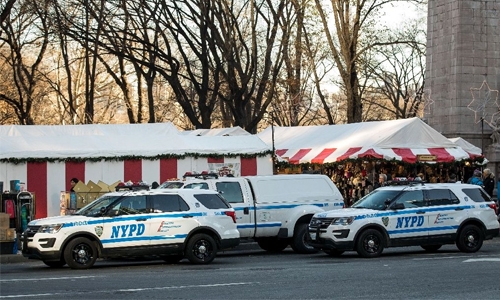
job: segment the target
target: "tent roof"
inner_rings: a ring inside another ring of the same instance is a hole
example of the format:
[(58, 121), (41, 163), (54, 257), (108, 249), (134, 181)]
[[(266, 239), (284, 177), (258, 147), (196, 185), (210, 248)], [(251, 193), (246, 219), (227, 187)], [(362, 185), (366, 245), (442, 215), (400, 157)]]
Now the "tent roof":
[(418, 118), (410, 118), (387, 121), (380, 121), (335, 125), (288, 127), (268, 127), (258, 135), (263, 141), (272, 146), (272, 133), (274, 129), (274, 142), (277, 155), (288, 158), (290, 163), (321, 163), (336, 162), (348, 159), (367, 158), (374, 158), (390, 160), (400, 160), (412, 163), (416, 162), (419, 155), (426, 155), (435, 156), (437, 162), (451, 162), (470, 158), (468, 153)]
[(0, 126), (0, 159), (17, 158), (84, 158), (133, 156), (154, 157), (160, 155), (183, 155), (187, 153), (228, 155), (249, 154), (258, 154), (272, 149), (255, 135), (225, 136), (207, 136), (183, 135), (170, 123), (154, 123), (152, 124), (131, 124), (109, 125), (102, 124), (80, 125), (8, 125)]
[(476, 146), (464, 139), (460, 137), (455, 137), (457, 138), (449, 138), (450, 141), (459, 146), (467, 152), (468, 152), (471, 157), (472, 158), (477, 157), (481, 157), (482, 155), (482, 149)]
[(225, 136), (246, 135), (250, 135), (250, 133), (238, 126), (234, 126), (236, 127), (225, 128), (203, 129), (199, 129), (188, 131), (184, 131), (180, 133), (182, 134), (192, 135), (203, 136)]

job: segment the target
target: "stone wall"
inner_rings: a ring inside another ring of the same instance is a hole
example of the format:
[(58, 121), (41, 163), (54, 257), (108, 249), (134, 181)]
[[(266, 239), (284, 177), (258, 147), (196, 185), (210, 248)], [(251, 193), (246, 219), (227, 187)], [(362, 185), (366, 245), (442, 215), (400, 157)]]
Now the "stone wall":
[[(485, 80), (491, 89), (500, 90), (500, 0), (429, 0), (428, 8), (427, 57), (425, 91), (434, 102), (430, 107), (430, 113), (423, 116), (428, 124), (447, 137), (461, 137), (482, 148), (485, 152), (491, 141), (490, 137), (492, 129), (484, 122), (482, 130), (481, 122), (475, 123), (475, 113), (467, 107), (472, 101), (471, 88), (479, 88)], [(496, 104), (485, 109), (498, 111)]]

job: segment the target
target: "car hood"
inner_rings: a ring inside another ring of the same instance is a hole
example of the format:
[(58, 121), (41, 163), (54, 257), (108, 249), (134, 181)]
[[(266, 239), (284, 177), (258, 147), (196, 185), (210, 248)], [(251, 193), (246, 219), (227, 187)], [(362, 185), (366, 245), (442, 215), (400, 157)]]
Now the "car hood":
[(65, 216), (57, 216), (44, 218), (31, 221), (28, 225), (31, 226), (36, 226), (54, 224), (72, 224), (76, 222), (86, 222), (90, 220), (95, 220), (95, 218), (87, 217), (88, 216), (74, 215), (67, 215)]
[(325, 218), (344, 217), (359, 216), (363, 215), (372, 214), (380, 212), (381, 211), (371, 209), (367, 209), (347, 208), (343, 208), (345, 209), (333, 210), (324, 212), (316, 213), (313, 217), (320, 218)]

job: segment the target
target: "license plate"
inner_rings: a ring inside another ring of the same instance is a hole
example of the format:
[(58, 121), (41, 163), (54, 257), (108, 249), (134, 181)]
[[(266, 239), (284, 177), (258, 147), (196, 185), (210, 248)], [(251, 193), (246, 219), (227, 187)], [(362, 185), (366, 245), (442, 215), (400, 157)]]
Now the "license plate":
[(315, 232), (311, 232), (309, 233), (311, 240), (316, 240), (316, 233)]

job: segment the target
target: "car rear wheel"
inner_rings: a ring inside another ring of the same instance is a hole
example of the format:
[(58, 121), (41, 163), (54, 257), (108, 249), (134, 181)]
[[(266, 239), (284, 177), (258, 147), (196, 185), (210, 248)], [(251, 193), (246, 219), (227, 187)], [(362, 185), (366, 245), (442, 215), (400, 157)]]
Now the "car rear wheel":
[(443, 246), (441, 245), (422, 245), (421, 247), (428, 252), (435, 252), (441, 248)]
[(70, 268), (75, 269), (86, 269), (91, 268), (94, 264), (97, 258), (97, 250), (93, 242), (86, 238), (82, 237), (78, 237), (70, 241), (66, 247), (64, 251), (64, 259)]
[(266, 251), (271, 252), (280, 252), (284, 250), (289, 244), (287, 240), (283, 240), (275, 238), (261, 238), (257, 240), (257, 242), (260, 248)]
[(358, 254), (363, 257), (367, 258), (371, 258), (380, 256), (383, 251), (384, 247), (383, 235), (378, 230), (372, 229), (368, 229), (363, 231), (359, 237), (357, 243), (356, 249)]
[(308, 224), (306, 223), (301, 223), (296, 226), (294, 234), (291, 245), (292, 249), (296, 252), (302, 254), (307, 254), (316, 253), (319, 251), (308, 244)]
[(483, 234), (480, 228), (475, 225), (466, 225), (460, 232), (457, 239), (456, 244), (459, 250), (463, 252), (470, 253), (477, 252), (482, 246), (484, 239)]
[(199, 233), (190, 238), (187, 244), (186, 251), (186, 257), (191, 263), (198, 264), (207, 264), (213, 261), (216, 255), (217, 249), (217, 245), (214, 239), (210, 235)]

